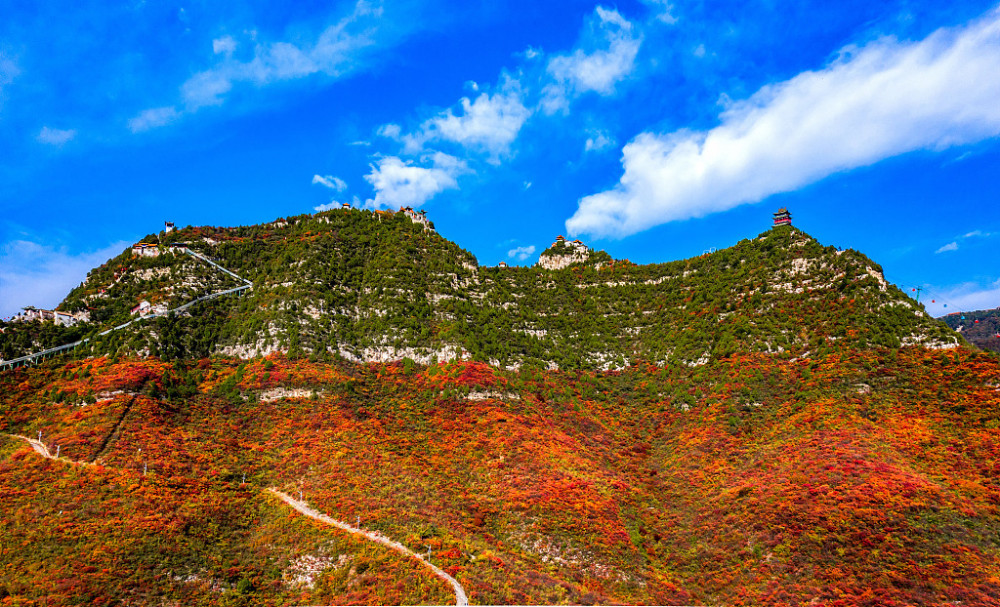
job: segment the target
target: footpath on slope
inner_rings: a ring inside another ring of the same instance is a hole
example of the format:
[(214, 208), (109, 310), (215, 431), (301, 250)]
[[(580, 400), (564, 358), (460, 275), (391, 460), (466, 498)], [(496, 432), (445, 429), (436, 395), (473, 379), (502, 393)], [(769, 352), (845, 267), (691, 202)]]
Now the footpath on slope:
[(57, 461), (61, 461), (72, 465), (91, 466), (97, 465), (90, 462), (73, 460), (64, 457), (53, 455), (42, 441), (25, 436), (16, 434), (5, 434), (7, 436), (21, 440), (28, 443), (38, 454), (45, 458)]
[[(355, 535), (360, 535), (371, 541), (381, 544), (406, 556), (414, 558), (430, 569), (436, 576), (449, 583), (453, 588), (457, 606), (468, 606), (468, 600), (464, 589), (458, 581), (443, 570), (430, 562), (420, 554), (414, 552), (402, 544), (376, 532), (360, 529), (321, 513), (310, 507), (303, 501), (296, 500), (290, 496), (273, 488), (267, 488), (266, 492), (272, 494), (303, 515)], [(64, 457), (58, 457), (52, 454), (43, 442), (19, 434), (7, 434), (7, 436), (27, 442), (35, 452), (48, 459), (65, 462), (72, 465), (89, 466), (97, 465), (90, 462), (74, 460)]]
[[(97, 334), (100, 337), (142, 321), (183, 311), (200, 302), (216, 298), (224, 295), (235, 294), (253, 288), (251, 282), (220, 266), (206, 257), (191, 250), (186, 247), (177, 247), (184, 253), (201, 260), (209, 264), (218, 270), (230, 276), (243, 282), (241, 286), (212, 293), (197, 298), (177, 307), (161, 313), (150, 314), (113, 327)], [(90, 341), (90, 337), (78, 341), (47, 349), (10, 360), (0, 360), (0, 371), (18, 366), (22, 364), (28, 364), (37, 359), (56, 354), (74, 348)]]
[(361, 535), (374, 542), (382, 544), (405, 555), (416, 559), (433, 571), (436, 576), (448, 582), (454, 590), (457, 605), (462, 606), (468, 605), (468, 600), (463, 588), (458, 581), (443, 570), (428, 561), (421, 555), (414, 552), (399, 542), (390, 539), (376, 532), (360, 529), (321, 513), (310, 507), (303, 501), (296, 500), (290, 496), (273, 488), (266, 489), (273, 494), (299, 512), (306, 516), (356, 535)]

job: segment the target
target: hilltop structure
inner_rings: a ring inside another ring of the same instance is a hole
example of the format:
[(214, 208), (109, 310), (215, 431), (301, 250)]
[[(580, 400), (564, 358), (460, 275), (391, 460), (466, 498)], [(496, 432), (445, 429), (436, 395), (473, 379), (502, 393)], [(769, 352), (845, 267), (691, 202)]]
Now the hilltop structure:
[(786, 208), (782, 207), (779, 211), (773, 214), (773, 226), (788, 225), (790, 226), (792, 219), (791, 214)]
[(559, 235), (550, 247), (540, 254), (538, 265), (543, 268), (550, 270), (557, 270), (565, 268), (575, 263), (586, 263), (590, 258), (590, 249), (579, 240), (567, 241), (564, 236)]
[(400, 208), (400, 211), (413, 222), (422, 225), (427, 230), (434, 230), (426, 216), (426, 210), (415, 211), (412, 207), (406, 206)]
[(58, 326), (72, 326), (80, 322), (85, 322), (89, 321), (89, 311), (84, 311), (73, 314), (56, 310), (48, 310), (35, 308), (34, 306), (25, 306), (23, 311), (12, 318), (10, 322), (31, 322), (36, 321), (40, 322), (51, 321)]
[(156, 257), (160, 255), (161, 251), (157, 245), (149, 243), (135, 243), (132, 248), (132, 254), (136, 256), (145, 257)]

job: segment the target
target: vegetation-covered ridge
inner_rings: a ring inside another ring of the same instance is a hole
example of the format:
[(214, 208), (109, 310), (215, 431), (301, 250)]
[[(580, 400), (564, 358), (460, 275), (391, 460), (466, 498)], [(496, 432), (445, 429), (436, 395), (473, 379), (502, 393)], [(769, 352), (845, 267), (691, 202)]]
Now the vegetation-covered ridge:
[(271, 486), (305, 499), (330, 516), (381, 532), (417, 549), (430, 547), (433, 562), (461, 582), (473, 604), (604, 603), (747, 605), (986, 605), (1000, 596), (1000, 365), (995, 355), (963, 348), (944, 351), (914, 348), (833, 351), (822, 355), (741, 354), (693, 367), (638, 365), (619, 372), (505, 370), (478, 362), (369, 364), (325, 363), (274, 355), (250, 361), (217, 358), (192, 361), (88, 359), (0, 373), (0, 433), (38, 436), (65, 457), (98, 465), (75, 468), (40, 458), (20, 441), (0, 441), (0, 595), (13, 604), (251, 605), (449, 602), (449, 587), (412, 563), (326, 527), (317, 527), (260, 494)]
[[(620, 369), (636, 361), (702, 363), (738, 352), (780, 352), (794, 347), (822, 353), (831, 349), (916, 344), (941, 347), (957, 345), (961, 338), (925, 313), (922, 307), (883, 279), (881, 268), (859, 252), (825, 247), (794, 227), (782, 226), (712, 254), (662, 264), (636, 265), (574, 243), (560, 243), (544, 254), (542, 261), (560, 259), (560, 267), (481, 267), (470, 253), (403, 214), (342, 209), (254, 226), (230, 228), (191, 227), (145, 239), (166, 245), (183, 242), (255, 284), (245, 298), (206, 303), (181, 320), (166, 318), (92, 341), (84, 353), (152, 353), (166, 358), (223, 354), (250, 357), (277, 351), (356, 361), (388, 361), (409, 358), (423, 363), (460, 358), (487, 361), (502, 367)], [(96, 324), (68, 329), (12, 328), (0, 336), (0, 354), (7, 358), (73, 330), (75, 338), (127, 318), (140, 299), (171, 302), (211, 288), (210, 281), (226, 280), (182, 256), (134, 257), (128, 251), (91, 272), (86, 282), (68, 295), (61, 307), (66, 310), (89, 308)]]
[(968, 312), (958, 312), (941, 317), (941, 320), (951, 328), (959, 332), (969, 343), (985, 350), (1000, 352), (1000, 308), (974, 311)]

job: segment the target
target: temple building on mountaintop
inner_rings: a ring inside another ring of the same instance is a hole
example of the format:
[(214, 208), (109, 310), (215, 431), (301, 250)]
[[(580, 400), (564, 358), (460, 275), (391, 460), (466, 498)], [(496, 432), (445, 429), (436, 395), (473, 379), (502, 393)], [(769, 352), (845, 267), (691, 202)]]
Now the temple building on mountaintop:
[(773, 213), (774, 220), (773, 226), (786, 225), (791, 225), (791, 215), (787, 208), (781, 207), (778, 212)]

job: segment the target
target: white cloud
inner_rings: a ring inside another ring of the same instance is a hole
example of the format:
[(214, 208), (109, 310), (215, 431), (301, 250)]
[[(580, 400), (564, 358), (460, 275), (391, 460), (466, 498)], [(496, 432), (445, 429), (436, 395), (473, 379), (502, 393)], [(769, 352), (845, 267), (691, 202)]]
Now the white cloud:
[(401, 127), (397, 124), (390, 123), (382, 126), (377, 130), (377, 135), (391, 139), (399, 140), (401, 136)]
[(650, 7), (650, 9), (656, 12), (656, 19), (666, 24), (673, 24), (677, 22), (677, 18), (672, 13), (674, 7), (672, 3), (667, 0), (640, 0), (645, 4)]
[(587, 92), (595, 92), (605, 96), (615, 92), (615, 85), (632, 72), (642, 39), (633, 32), (633, 25), (616, 11), (600, 7), (595, 8), (596, 22), (592, 24), (600, 40), (601, 48), (591, 49), (577, 48), (572, 54), (553, 56), (548, 63), (547, 70), (554, 81), (543, 89), (542, 109), (548, 114), (567, 109), (570, 97)]
[(132, 243), (125, 241), (117, 242), (96, 251), (72, 255), (65, 249), (23, 240), (16, 240), (5, 244), (0, 251), (0, 306), (0, 318), (14, 315), (23, 307), (29, 305), (49, 309), (57, 305), (70, 291), (85, 279), (88, 271), (124, 251)]
[[(189, 112), (204, 106), (222, 104), (224, 94), (232, 89), (234, 83), (247, 82), (260, 86), (278, 81), (303, 77), (322, 72), (331, 76), (339, 76), (356, 68), (357, 52), (375, 44), (374, 34), (382, 9), (373, 7), (364, 0), (359, 0), (350, 14), (324, 30), (313, 44), (299, 46), (286, 42), (276, 42), (256, 45), (253, 59), (246, 61), (235, 61), (227, 51), (225, 59), (210, 69), (197, 73), (182, 85), (181, 91)], [(227, 37), (213, 42), (213, 49), (217, 53), (235, 45), (235, 41)]]
[(997, 235), (997, 233), (989, 232), (984, 232), (978, 229), (969, 232), (965, 234), (961, 237), (962, 239), (977, 238), (991, 238)]
[[(427, 142), (437, 140), (450, 141), (471, 149), (484, 151), (490, 154), (494, 162), (508, 151), (531, 112), (523, 103), (520, 82), (505, 77), (499, 91), (493, 94), (483, 92), (473, 101), (466, 97), (459, 100), (463, 110), (457, 116), (451, 108), (424, 122), (416, 133), (402, 136), (406, 153), (419, 153)], [(394, 125), (387, 125), (380, 129), (380, 134), (391, 137), (393, 132), (398, 134), (398, 130), (390, 130)]]
[(404, 206), (418, 207), (442, 191), (458, 187), (457, 176), (468, 171), (467, 164), (452, 156), (438, 152), (428, 157), (431, 166), (423, 167), (414, 165), (394, 156), (380, 158), (377, 165), (371, 165), (371, 172), (364, 177), (375, 188), (376, 197), (367, 201), (367, 206), (374, 208), (393, 208)]
[(141, 113), (129, 120), (128, 124), (130, 129), (133, 133), (137, 133), (169, 124), (178, 118), (179, 114), (173, 106), (153, 108), (142, 111)]
[(962, 241), (973, 238), (989, 238), (995, 235), (994, 233), (986, 232), (979, 230), (974, 230), (957, 237), (956, 240), (941, 247), (936, 250), (935, 253), (940, 253), (950, 251), (954, 251), (959, 249), (959, 242)]
[[(381, 19), (383, 10), (364, 0), (357, 0), (351, 13), (335, 24), (328, 27), (310, 44), (294, 44), (287, 42), (258, 42), (256, 29), (244, 32), (253, 44), (253, 58), (243, 61), (234, 59), (233, 54), (239, 44), (232, 36), (226, 36), (213, 40), (213, 52), (219, 56), (212, 67), (194, 74), (180, 86), (184, 112), (191, 113), (203, 107), (223, 104), (227, 93), (240, 83), (249, 83), (259, 87), (275, 82), (304, 77), (319, 73), (339, 78), (361, 66), (362, 52), (376, 45), (380, 30), (390, 30)], [(134, 133), (165, 125), (180, 116), (179, 109), (172, 107), (146, 110), (129, 123)]]
[(312, 177), (312, 184), (320, 184), (339, 193), (343, 191), (347, 188), (346, 182), (339, 178), (331, 175), (323, 176), (317, 174)]
[(704, 44), (699, 44), (692, 52), (693, 56), (700, 58), (704, 57), (706, 53), (706, 49)]
[(76, 130), (70, 129), (68, 130), (56, 129), (44, 126), (37, 136), (37, 141), (44, 143), (57, 146), (61, 146), (74, 138), (76, 134)]
[(535, 252), (536, 248), (533, 244), (528, 246), (520, 246), (508, 251), (507, 256), (511, 258), (516, 258), (521, 261), (525, 260)]
[(227, 35), (220, 38), (213, 40), (213, 52), (216, 54), (231, 54), (237, 48), (238, 44), (234, 38), (228, 35)]
[(931, 316), (939, 316), (955, 312), (991, 309), (1000, 307), (1000, 279), (985, 287), (975, 283), (965, 283), (960, 285), (940, 288), (936, 287), (927, 288), (926, 292), (932, 295), (920, 299)]
[(585, 151), (599, 151), (609, 147), (614, 146), (616, 142), (613, 136), (603, 131), (592, 131), (585, 143)]
[(14, 61), (0, 54), (0, 87), (10, 84), (21, 72)]
[(224, 100), (223, 96), (232, 89), (232, 79), (214, 71), (206, 71), (194, 75), (181, 86), (182, 95), (187, 105), (188, 110), (192, 111), (205, 106), (220, 105)]
[(624, 175), (613, 189), (580, 199), (578, 211), (565, 223), (570, 234), (627, 235), (666, 222), (708, 215), (809, 184), (837, 172), (868, 165), (892, 156), (920, 149), (938, 150), (1000, 135), (1000, 13), (993, 11), (987, 17), (957, 29), (939, 30), (921, 42), (905, 43), (885, 38), (862, 47), (845, 49), (834, 63), (820, 70), (803, 73), (787, 81), (764, 87), (746, 101), (735, 103), (721, 114), (721, 124), (708, 132), (679, 131), (668, 134), (642, 133), (623, 148)]

